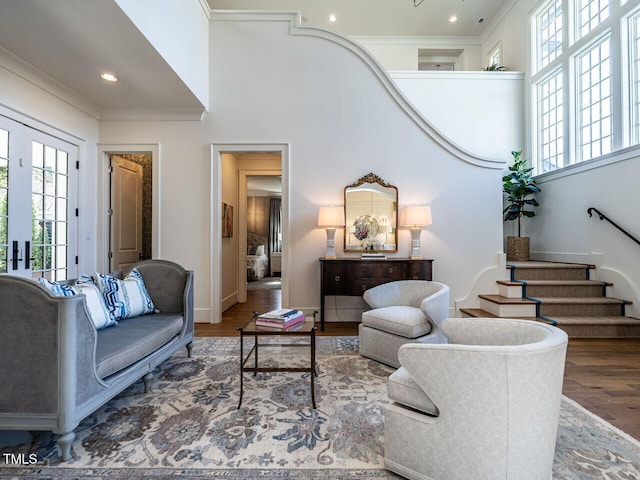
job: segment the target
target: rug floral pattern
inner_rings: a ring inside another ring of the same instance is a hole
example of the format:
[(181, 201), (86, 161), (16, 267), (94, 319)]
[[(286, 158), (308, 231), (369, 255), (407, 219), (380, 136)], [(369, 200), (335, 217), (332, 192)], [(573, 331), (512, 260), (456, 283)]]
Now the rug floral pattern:
[[(79, 472), (110, 472), (99, 478), (119, 478), (118, 469), (136, 468), (142, 478), (144, 472), (164, 472), (168, 478), (176, 472), (216, 472), (228, 478), (237, 478), (233, 472), (244, 471), (249, 476), (278, 476), (282, 478), (299, 478), (291, 472), (307, 471), (313, 478), (333, 478), (338, 471), (346, 473), (339, 478), (356, 478), (400, 478), (384, 470), (384, 409), (387, 404), (386, 381), (393, 369), (358, 355), (357, 337), (319, 337), (317, 345), (318, 371), (315, 394), (318, 409), (311, 409), (309, 373), (244, 373), (244, 401), (239, 409), (239, 340), (234, 338), (196, 339), (193, 359), (178, 353), (155, 370), (150, 394), (144, 394), (142, 382), (138, 382), (84, 420), (76, 430), (77, 437), (73, 445), (74, 460), (62, 464), (52, 435), (35, 435), (33, 444), (14, 448), (11, 452), (36, 453), (41, 460), (38, 472), (54, 479), (56, 472), (82, 476)], [(563, 400), (553, 479), (567, 480), (598, 479), (640, 479), (640, 445), (574, 404)], [(275, 354), (261, 357), (266, 363), (279, 361), (302, 366), (308, 359), (305, 349), (297, 348), (297, 356), (274, 347)], [(0, 468), (0, 479), (8, 469), (20, 474), (35, 471)]]

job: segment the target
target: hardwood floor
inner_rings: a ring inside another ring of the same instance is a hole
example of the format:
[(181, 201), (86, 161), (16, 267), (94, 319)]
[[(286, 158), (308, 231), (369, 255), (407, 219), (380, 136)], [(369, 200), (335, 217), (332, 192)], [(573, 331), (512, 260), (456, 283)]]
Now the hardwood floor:
[[(566, 358), (563, 393), (584, 407), (640, 441), (640, 338), (623, 339), (570, 339)], [(224, 313), (220, 324), (195, 324), (195, 336), (237, 336), (236, 328), (244, 324), (251, 316), (253, 311), (265, 311), (281, 307), (281, 290), (258, 290), (248, 292), (248, 301), (244, 304), (236, 304)], [(358, 334), (357, 323), (327, 323), (325, 332), (318, 332), (319, 335), (354, 336)]]

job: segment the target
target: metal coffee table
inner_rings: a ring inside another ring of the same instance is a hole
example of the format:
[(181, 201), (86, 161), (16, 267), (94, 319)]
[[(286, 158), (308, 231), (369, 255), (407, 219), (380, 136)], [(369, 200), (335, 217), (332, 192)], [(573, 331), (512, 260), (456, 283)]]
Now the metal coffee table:
[[(240, 395), (238, 409), (241, 405), (243, 397), (243, 380), (244, 372), (253, 372), (255, 377), (257, 372), (309, 372), (312, 407), (316, 409), (314, 380), (317, 375), (315, 356), (316, 347), (315, 340), (316, 328), (314, 311), (314, 320), (308, 320), (290, 329), (278, 329), (260, 326), (256, 325), (257, 314), (242, 327), (237, 328), (240, 334)], [(259, 347), (265, 348), (270, 347), (306, 347), (310, 349), (309, 367), (259, 366)], [(283, 340), (292, 337), (309, 337), (308, 343), (259, 343), (259, 336), (281, 336)], [(244, 353), (244, 336), (254, 336), (254, 344), (245, 357)]]

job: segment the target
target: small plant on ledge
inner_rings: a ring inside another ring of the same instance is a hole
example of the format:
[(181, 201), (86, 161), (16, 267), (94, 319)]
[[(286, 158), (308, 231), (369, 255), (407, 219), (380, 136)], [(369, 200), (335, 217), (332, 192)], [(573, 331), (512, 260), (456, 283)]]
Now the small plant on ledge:
[(504, 216), (504, 221), (513, 221), (517, 220), (518, 229), (518, 233), (517, 237), (507, 236), (507, 260), (529, 260), (529, 237), (521, 237), (521, 219), (523, 216), (528, 217), (534, 217), (535, 215), (533, 208), (540, 205), (535, 198), (526, 198), (541, 191), (533, 179), (532, 172), (533, 168), (527, 167), (527, 160), (522, 158), (522, 151), (511, 151), (515, 163), (509, 167), (509, 174), (502, 177), (503, 185), (503, 191), (506, 195), (507, 205), (503, 212)]
[(498, 65), (498, 64), (495, 63), (488, 66), (483, 70), (486, 71), (506, 71), (507, 69), (507, 67)]

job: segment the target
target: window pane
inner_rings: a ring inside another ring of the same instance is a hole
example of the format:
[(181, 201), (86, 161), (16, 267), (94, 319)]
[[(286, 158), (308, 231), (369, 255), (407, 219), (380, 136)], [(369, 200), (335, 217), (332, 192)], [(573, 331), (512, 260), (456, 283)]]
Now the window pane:
[(67, 274), (68, 228), (68, 175), (69, 163), (68, 153), (48, 145), (33, 142), (32, 187), (33, 193), (32, 197), (33, 207), (32, 235), (34, 258), (32, 268), (34, 275), (50, 278), (65, 279)]
[(538, 66), (541, 68), (547, 65), (562, 53), (562, 4), (561, 0), (552, 0), (549, 4), (545, 6), (541, 12), (537, 17), (537, 29), (539, 37), (538, 42)]
[(9, 132), (5, 130), (1, 129), (0, 130), (0, 157), (4, 158), (8, 158), (8, 150)]
[(640, 143), (640, 15), (637, 15), (629, 20), (630, 44), (630, 50), (629, 69), (631, 77), (630, 81), (631, 115), (631, 127), (632, 131), (631, 139), (634, 144)]
[(8, 248), (4, 246), (0, 246), (0, 273), (7, 273), (7, 256)]
[(577, 71), (581, 72), (578, 78), (579, 103), (578, 110), (579, 128), (582, 134), (578, 144), (581, 155), (578, 161), (588, 160), (610, 152), (612, 147), (612, 118), (610, 114), (612, 98), (611, 75), (609, 67), (610, 59), (610, 38), (606, 38), (578, 57), (577, 61), (579, 65)]
[(37, 168), (33, 168), (32, 173), (32, 192), (35, 193), (40, 193), (40, 194), (44, 192), (44, 179), (43, 170)]
[(40, 143), (36, 142), (32, 142), (32, 166), (34, 167), (43, 168), (44, 146)]
[(558, 72), (547, 80), (538, 85), (539, 110), (539, 138), (538, 145), (540, 153), (539, 164), (539, 173), (551, 171), (563, 166), (562, 162), (563, 154), (563, 128), (562, 111), (563, 107), (562, 98), (562, 72)]
[(578, 0), (576, 15), (577, 13), (576, 38), (582, 38), (601, 23), (601, 22), (609, 17), (610, 7), (610, 0)]

